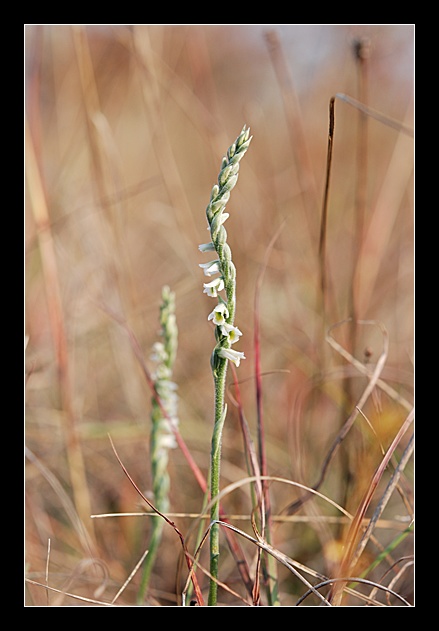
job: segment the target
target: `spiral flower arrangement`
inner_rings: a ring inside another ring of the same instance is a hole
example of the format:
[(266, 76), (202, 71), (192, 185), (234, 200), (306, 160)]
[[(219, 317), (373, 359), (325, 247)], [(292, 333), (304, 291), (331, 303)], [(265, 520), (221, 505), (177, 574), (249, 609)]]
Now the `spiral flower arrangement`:
[[(210, 242), (199, 246), (200, 252), (216, 252), (216, 258), (200, 265), (207, 277), (216, 276), (213, 280), (203, 284), (203, 291), (209, 296), (217, 299), (217, 304), (207, 318), (215, 324), (215, 334), (216, 344), (211, 356), (211, 365), (213, 374), (215, 391), (215, 418), (211, 448), (210, 481), (210, 494), (213, 501), (219, 492), (222, 431), (228, 407), (224, 404), (227, 367), (228, 361), (233, 361), (237, 367), (245, 357), (244, 353), (231, 348), (233, 344), (239, 340), (242, 334), (241, 330), (234, 325), (236, 305), (236, 269), (232, 259), (232, 253), (227, 241), (227, 234), (224, 224), (229, 216), (225, 211), (232, 190), (237, 183), (240, 163), (251, 142), (250, 129), (244, 126), (236, 141), (231, 145), (222, 161), (217, 183), (213, 186), (206, 214), (211, 238)], [(208, 602), (209, 606), (215, 606), (217, 601), (217, 584), (219, 552), (219, 502), (213, 502), (211, 510), (210, 543), (210, 572), (211, 576)]]

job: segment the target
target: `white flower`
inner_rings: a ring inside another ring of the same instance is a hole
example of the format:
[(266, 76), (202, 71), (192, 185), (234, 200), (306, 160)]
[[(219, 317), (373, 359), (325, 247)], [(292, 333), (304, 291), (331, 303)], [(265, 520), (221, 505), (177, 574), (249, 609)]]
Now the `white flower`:
[(168, 356), (163, 343), (161, 342), (155, 342), (152, 349), (153, 351), (151, 355), (151, 360), (162, 363), (166, 361), (168, 357)]
[(220, 272), (219, 264), (219, 260), (215, 260), (207, 263), (199, 264), (200, 267), (204, 269), (204, 273), (206, 276), (210, 276), (213, 274)]
[(239, 366), (241, 359), (245, 359), (245, 356), (243, 352), (236, 351), (231, 349), (221, 348), (220, 348), (218, 352), (218, 356), (231, 361), (237, 365), (235, 366)]
[(222, 278), (217, 278), (212, 281), (208, 283), (203, 284), (204, 288), (203, 293), (205, 293), (210, 296), (215, 297), (217, 297), (217, 292), (218, 292), (224, 289), (224, 282)]
[(156, 452), (156, 456), (158, 460), (165, 457), (168, 453), (169, 449), (173, 449), (177, 447), (177, 442), (173, 435), (169, 434), (164, 434), (159, 437), (157, 441)]
[(210, 243), (202, 244), (201, 243), (198, 247), (199, 251), (204, 252), (210, 251), (214, 251), (215, 249), (215, 247), (213, 243), (211, 241)]
[(226, 323), (226, 319), (230, 316), (227, 307), (224, 303), (219, 303), (214, 309), (208, 316), (208, 320), (213, 320), (214, 324), (218, 326), (222, 326)]
[(221, 326), (221, 331), (224, 335), (228, 337), (230, 343), (233, 344), (237, 341), (239, 340), (239, 338), (242, 334), (242, 332), (236, 327), (232, 325), (226, 323)]

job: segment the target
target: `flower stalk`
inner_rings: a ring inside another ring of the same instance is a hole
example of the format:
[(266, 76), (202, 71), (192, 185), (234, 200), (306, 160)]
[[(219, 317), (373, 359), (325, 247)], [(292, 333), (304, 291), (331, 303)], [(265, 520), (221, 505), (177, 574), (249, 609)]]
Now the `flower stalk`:
[[(225, 401), (226, 378), (228, 361), (232, 361), (238, 366), (245, 357), (244, 353), (231, 349), (232, 344), (238, 341), (242, 333), (234, 324), (236, 305), (236, 269), (233, 263), (231, 250), (227, 242), (227, 234), (224, 224), (229, 215), (225, 210), (231, 191), (237, 183), (240, 161), (246, 152), (251, 141), (250, 130), (244, 126), (236, 141), (230, 146), (222, 162), (217, 184), (213, 185), (209, 204), (205, 210), (212, 242), (198, 246), (201, 252), (216, 252), (217, 258), (207, 263), (199, 264), (206, 276), (219, 275), (212, 281), (204, 284), (204, 293), (218, 299), (218, 303), (208, 317), (214, 323), (216, 344), (211, 357), (211, 366), (214, 380), (215, 398), (215, 415), (211, 446), (210, 481), (210, 495), (212, 500), (218, 495), (220, 488), (221, 442), (223, 427), (227, 412)], [(210, 572), (211, 576), (208, 601), (208, 606), (215, 606), (217, 602), (217, 586), (219, 555), (219, 502), (214, 502), (211, 509), (210, 552)], [(220, 292), (226, 293), (224, 298)]]
[[(168, 470), (168, 460), (169, 450), (177, 446), (172, 427), (178, 424), (177, 408), (178, 400), (176, 392), (177, 386), (172, 380), (172, 373), (178, 345), (178, 333), (175, 314), (175, 296), (168, 286), (164, 286), (162, 290), (162, 301), (160, 309), (160, 335), (162, 340), (154, 344), (151, 359), (158, 364), (153, 375), (155, 392), (157, 396), (152, 399), (150, 445), (150, 451), (152, 474), (152, 486), (155, 507), (162, 513), (169, 512), (169, 492), (170, 480)], [(149, 549), (144, 566), (138, 596), (138, 603), (143, 604), (162, 536), (162, 531), (165, 523), (160, 516), (155, 515), (150, 518), (152, 522)]]

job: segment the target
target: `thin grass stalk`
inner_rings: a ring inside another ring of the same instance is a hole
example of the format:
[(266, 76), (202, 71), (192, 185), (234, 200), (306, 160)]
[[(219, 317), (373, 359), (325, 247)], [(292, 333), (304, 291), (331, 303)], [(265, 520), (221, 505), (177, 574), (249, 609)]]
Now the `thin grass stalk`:
[(335, 127), (335, 97), (331, 97), (329, 104), (329, 120), (325, 183), (320, 227), (319, 246), (318, 254), (319, 262), (320, 288), (320, 307), (319, 311), (322, 313), (323, 329), (326, 329), (327, 303), (328, 298), (327, 294), (328, 282), (327, 258), (326, 253), (328, 210), (330, 185)]
[[(244, 353), (230, 349), (232, 344), (239, 340), (242, 333), (234, 324), (236, 305), (236, 269), (232, 261), (232, 254), (227, 242), (227, 233), (223, 225), (229, 215), (224, 212), (232, 190), (237, 183), (240, 161), (251, 143), (250, 130), (244, 126), (236, 141), (230, 146), (222, 162), (217, 184), (213, 186), (209, 203), (206, 209), (206, 215), (211, 238), (211, 242), (198, 246), (201, 252), (216, 252), (217, 259), (200, 265), (204, 270), (205, 276), (220, 275), (210, 282), (204, 284), (204, 293), (218, 299), (218, 304), (207, 318), (215, 324), (216, 345), (211, 356), (211, 366), (213, 375), (215, 396), (214, 409), (214, 425), (211, 444), (210, 481), (210, 491), (211, 499), (219, 495), (220, 485), (220, 474), (222, 433), (227, 411), (225, 403), (225, 392), (228, 361), (232, 361), (238, 366), (241, 360), (245, 358)], [(208, 602), (208, 606), (217, 606), (217, 586), (219, 555), (219, 502), (215, 501), (211, 509), (211, 520), (213, 524), (210, 533), (210, 572), (211, 576)], [(225, 291), (225, 300), (220, 294)]]
[[(346, 309), (351, 318), (351, 323), (347, 330), (349, 350), (355, 357), (359, 330), (358, 325), (357, 291), (354, 281), (356, 273), (355, 271), (363, 237), (366, 206), (367, 178), (368, 116), (363, 111), (358, 111), (356, 150), (355, 181), (355, 196), (353, 214), (354, 233), (351, 243), (351, 262), (347, 287)], [(367, 62), (370, 48), (367, 37), (353, 41), (353, 51), (356, 62), (358, 86), (357, 90), (359, 101), (367, 103)], [(356, 482), (350, 474), (351, 464), (361, 458), (361, 453), (364, 448), (363, 441), (356, 441), (353, 446), (353, 454), (342, 453), (342, 465), (340, 471), (340, 486), (344, 488), (345, 502), (354, 494)], [(341, 418), (346, 416), (356, 395), (354, 377), (348, 377), (344, 382), (344, 396), (340, 411)]]
[[(263, 416), (262, 393), (262, 383), (260, 353), (260, 327), (259, 308), (260, 292), (263, 278), (269, 255), (276, 240), (283, 226), (281, 226), (272, 239), (267, 249), (266, 255), (257, 282), (255, 295), (254, 316), (254, 344), (257, 417), (259, 467), (261, 476), (268, 476), (267, 460), (265, 449), (265, 429)], [(268, 600), (270, 606), (279, 606), (278, 579), (277, 566), (272, 556), (266, 554), (263, 558), (263, 563)], [(262, 536), (264, 536), (269, 544), (272, 544), (272, 539), (271, 532), (272, 528), (271, 511), (271, 506), (268, 483), (265, 479), (262, 484), (263, 505), (261, 507), (261, 516)]]
[[(363, 238), (365, 220), (368, 174), (368, 116), (360, 109), (358, 116), (356, 170), (355, 211), (355, 229), (353, 247), (353, 265), (350, 289), (350, 310), (353, 320), (351, 330), (351, 351), (355, 356), (357, 332), (357, 320), (360, 316), (357, 306), (356, 287), (354, 281), (357, 262), (356, 256), (360, 251)], [(370, 50), (370, 42), (368, 38), (362, 38), (354, 41), (354, 51), (357, 67), (358, 89), (358, 98), (361, 103), (368, 104), (368, 61)]]
[[(261, 475), (258, 459), (254, 445), (247, 422), (244, 415), (242, 404), (239, 384), (236, 371), (232, 364), (232, 369), (235, 391), (235, 398), (239, 413), (239, 417), (244, 446), (244, 450), (248, 474), (257, 477)], [(262, 488), (262, 483), (259, 479), (255, 485), (251, 485), (251, 494), (253, 510), (255, 511), (259, 510), (263, 520), (265, 513), (264, 498)], [(260, 547), (258, 550), (257, 567), (255, 573), (255, 580), (250, 592), (255, 606), (259, 605), (260, 598), (259, 579), (259, 573), (260, 557), (262, 553)], [(227, 528), (226, 533), (231, 532)]]
[[(366, 161), (367, 117), (361, 110), (358, 114), (358, 123), (356, 149), (355, 192), (355, 202), (353, 212), (354, 235), (351, 241), (351, 254), (350, 277), (347, 287), (347, 295), (345, 308), (351, 319), (351, 324), (347, 330), (348, 342), (348, 347), (351, 353), (355, 356), (356, 342), (358, 336), (357, 315), (355, 300), (355, 290), (353, 280), (355, 273), (356, 258), (360, 248), (364, 217), (366, 182)], [(352, 49), (356, 59), (358, 87), (358, 96), (362, 101), (365, 96), (365, 68), (361, 40), (357, 39), (353, 43)], [(342, 461), (340, 471), (340, 487), (344, 489), (345, 502), (356, 483), (349, 474), (351, 457), (344, 451), (341, 455)], [(320, 252), (320, 264), (322, 287), (322, 305), (325, 311), (324, 318), (325, 323), (330, 316), (332, 320), (337, 319), (335, 312), (331, 314), (325, 301), (325, 296), (327, 281), (324, 277), (327, 273), (326, 268), (328, 264), (326, 254), (326, 236), (325, 243)], [(346, 416), (355, 397), (353, 377), (349, 377), (344, 381), (343, 388), (344, 396), (340, 411), (341, 419)], [(330, 107), (332, 111), (332, 116), (335, 117), (335, 102), (331, 100)], [(354, 450), (361, 451), (362, 443), (354, 444)], [(326, 207), (325, 228), (326, 233), (328, 220)], [(330, 167), (329, 154), (326, 167)], [(358, 454), (354, 454), (354, 460)]]
[(147, 548), (142, 554), (142, 555), (135, 565), (131, 572), (122, 585), (118, 590), (116, 594), (112, 599), (112, 603), (115, 603), (118, 598), (119, 598), (136, 574), (139, 569), (142, 565), (149, 551)]

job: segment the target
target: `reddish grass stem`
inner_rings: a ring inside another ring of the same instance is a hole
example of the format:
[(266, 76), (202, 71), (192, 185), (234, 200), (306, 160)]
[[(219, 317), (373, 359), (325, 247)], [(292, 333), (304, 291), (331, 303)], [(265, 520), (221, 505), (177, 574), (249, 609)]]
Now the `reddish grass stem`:
[[(254, 343), (255, 365), (256, 401), (257, 409), (257, 430), (260, 474), (264, 477), (268, 475), (267, 461), (265, 447), (265, 431), (263, 415), (262, 394), (261, 359), (260, 338), (260, 294), (263, 278), (270, 254), (274, 245), (282, 230), (284, 223), (278, 229), (268, 245), (260, 272), (257, 281), (256, 286), (254, 306)], [(266, 538), (269, 544), (273, 541), (271, 534), (272, 529), (271, 512), (271, 507), (268, 484), (267, 480), (262, 480), (262, 487), (263, 507), (261, 508), (262, 518), (262, 535), (267, 527)], [(268, 556), (267, 560), (267, 587), (269, 602), (270, 606), (275, 606), (279, 605), (277, 578), (277, 566), (273, 561), (272, 557)]]

